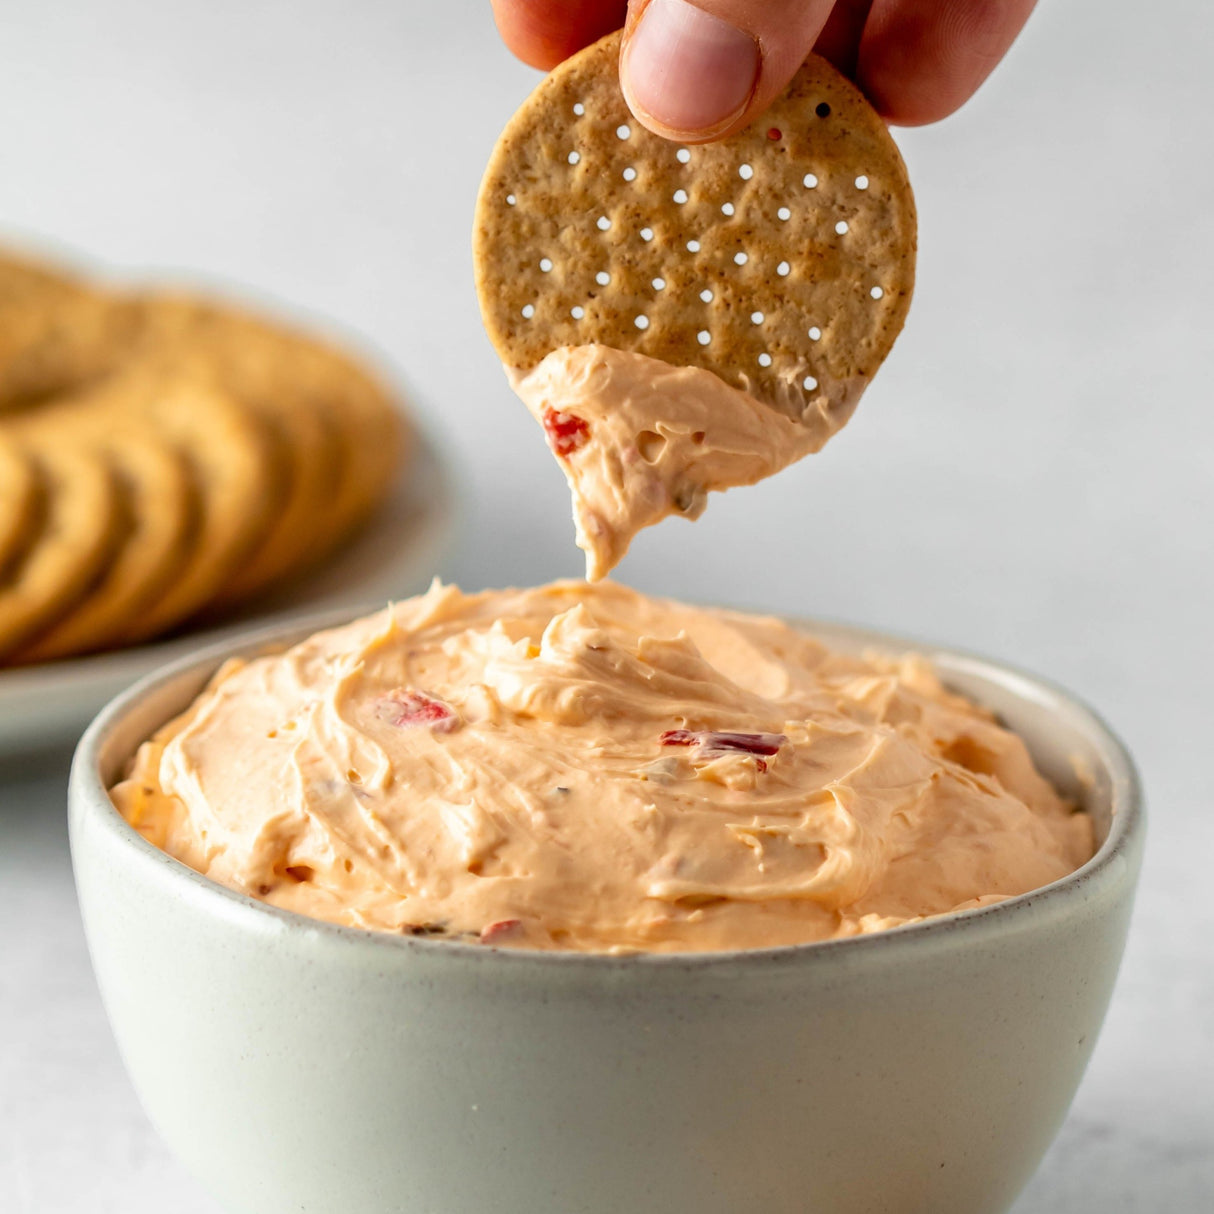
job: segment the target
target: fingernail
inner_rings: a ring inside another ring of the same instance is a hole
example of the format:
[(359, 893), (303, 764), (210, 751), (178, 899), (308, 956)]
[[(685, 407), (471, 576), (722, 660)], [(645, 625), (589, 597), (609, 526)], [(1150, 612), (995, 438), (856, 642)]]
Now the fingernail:
[(754, 89), (761, 63), (758, 44), (750, 34), (684, 0), (650, 0), (628, 38), (622, 58), (621, 81), (627, 102), (636, 114), (665, 134), (709, 136), (726, 128), (743, 112)]

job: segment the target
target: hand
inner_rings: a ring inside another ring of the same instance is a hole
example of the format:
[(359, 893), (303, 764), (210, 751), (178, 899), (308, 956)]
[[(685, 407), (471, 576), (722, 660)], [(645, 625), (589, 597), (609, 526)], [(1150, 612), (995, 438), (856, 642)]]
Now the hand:
[(707, 142), (738, 130), (773, 103), (812, 48), (857, 82), (881, 114), (892, 124), (917, 125), (936, 121), (955, 111), (975, 92), (1009, 48), (1033, 8), (1035, 0), (693, 0), (492, 0), (495, 18), (505, 42), (523, 61), (546, 70), (613, 29), (625, 26), (620, 82), (635, 117), (656, 133), (685, 142)]

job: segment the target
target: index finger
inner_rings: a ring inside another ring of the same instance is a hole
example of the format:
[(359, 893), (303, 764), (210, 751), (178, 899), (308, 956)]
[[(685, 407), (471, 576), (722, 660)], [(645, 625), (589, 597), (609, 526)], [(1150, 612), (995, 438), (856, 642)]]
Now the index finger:
[(515, 55), (533, 67), (549, 70), (577, 51), (624, 25), (628, 0), (492, 0), (494, 18), (504, 42)]

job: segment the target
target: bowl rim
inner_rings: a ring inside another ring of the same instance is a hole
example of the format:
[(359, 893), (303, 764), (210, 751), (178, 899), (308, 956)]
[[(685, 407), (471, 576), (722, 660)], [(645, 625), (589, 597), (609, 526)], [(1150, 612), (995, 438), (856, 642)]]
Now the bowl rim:
[(600, 970), (800, 964), (812, 958), (871, 956), (940, 941), (952, 933), (1004, 930), (1030, 913), (1082, 896), (1085, 885), (1109, 874), (1127, 856), (1133, 873), (1145, 825), (1141, 777), (1125, 745), (1100, 714), (1062, 686), (1016, 666), (966, 650), (827, 618), (775, 614), (789, 624), (825, 641), (844, 640), (855, 648), (919, 655), (947, 666), (945, 673), (968, 673), (1057, 712), (1064, 711), (1094, 740), (1110, 776), (1111, 802), (1107, 835), (1088, 862), (1056, 881), (991, 905), (941, 914), (872, 933), (763, 948), (700, 951), (628, 952), (619, 953), (507, 948), (455, 940), (408, 936), (332, 923), (272, 905), (210, 879), (145, 839), (118, 811), (101, 776), (100, 758), (111, 737), (144, 699), (188, 674), (211, 676), (227, 658), (280, 651), (319, 630), (340, 626), (361, 617), (345, 608), (232, 636), (185, 655), (142, 677), (108, 703), (87, 727), (74, 752), (69, 781), (69, 830), (74, 864), (78, 862), (78, 817), (87, 814), (120, 847), (130, 848), (134, 863), (152, 866), (231, 922), (233, 914), (250, 929), (304, 931), (349, 944), (512, 965), (526, 964)]

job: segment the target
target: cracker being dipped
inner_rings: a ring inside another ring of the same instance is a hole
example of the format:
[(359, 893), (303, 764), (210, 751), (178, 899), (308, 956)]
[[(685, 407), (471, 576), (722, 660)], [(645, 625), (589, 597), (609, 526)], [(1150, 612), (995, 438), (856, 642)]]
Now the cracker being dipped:
[(773, 107), (753, 126), (718, 143), (683, 147), (652, 134), (631, 117), (618, 84), (618, 32), (569, 59), (544, 80), (504, 129), (485, 173), (478, 202), (474, 243), (478, 291), (486, 328), (516, 390), (543, 427), (572, 488), (579, 545), (587, 551), (587, 577), (601, 578), (619, 561), (637, 530), (672, 513), (698, 517), (709, 491), (753, 483), (822, 446), (845, 422), (903, 326), (913, 287), (917, 227), (913, 199), (902, 158), (881, 119), (855, 87), (823, 59), (811, 56)]

